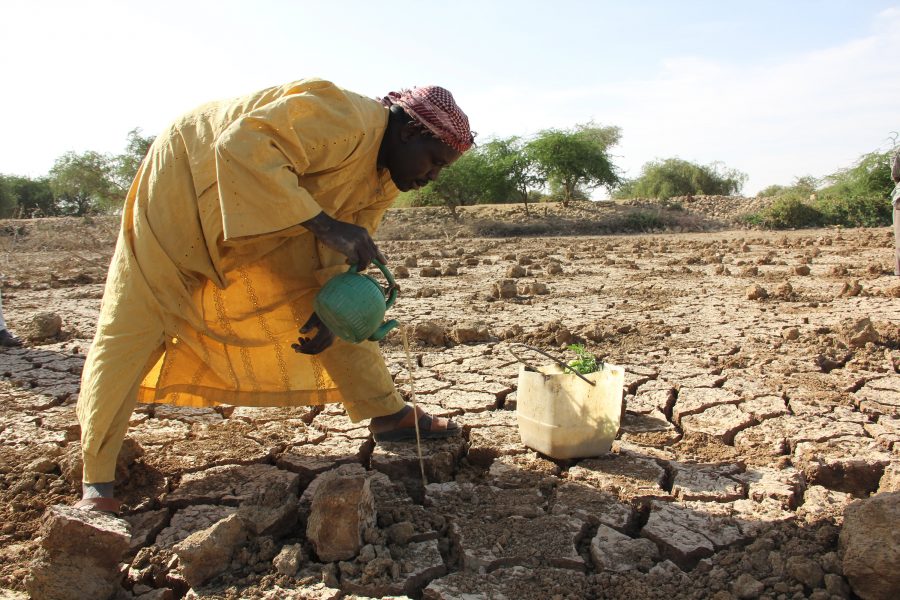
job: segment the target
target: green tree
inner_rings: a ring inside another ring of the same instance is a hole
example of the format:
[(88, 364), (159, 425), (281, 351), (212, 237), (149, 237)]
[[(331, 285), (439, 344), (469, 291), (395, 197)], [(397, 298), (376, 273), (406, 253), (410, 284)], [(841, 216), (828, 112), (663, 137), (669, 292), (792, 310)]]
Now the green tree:
[(135, 128), (128, 132), (125, 151), (121, 154), (114, 157), (112, 163), (111, 176), (114, 183), (119, 189), (123, 195), (127, 192), (141, 164), (154, 140), (152, 136), (144, 137), (140, 128)]
[(49, 184), (57, 200), (60, 214), (79, 216), (101, 212), (119, 204), (122, 199), (121, 189), (113, 182), (114, 159), (95, 151), (88, 151), (81, 154), (69, 152), (58, 158), (49, 173)]
[(0, 179), (9, 191), (16, 204), (15, 214), (28, 218), (39, 216), (54, 216), (58, 214), (55, 199), (48, 180), (46, 177), (34, 179), (22, 176), (0, 176)]
[(487, 160), (492, 170), (498, 174), (503, 183), (494, 192), (494, 198), (499, 202), (513, 202), (520, 201), (524, 203), (525, 213), (529, 215), (528, 201), (530, 192), (544, 184), (544, 180), (536, 168), (535, 162), (529, 153), (525, 151), (525, 143), (520, 137), (515, 136), (507, 138), (502, 138), (490, 141), (482, 147)]
[(524, 167), (517, 154), (518, 150), (510, 140), (494, 140), (470, 150), (450, 166), (443, 170), (437, 179), (421, 190), (415, 192), (411, 203), (415, 206), (432, 205), (442, 205), (447, 207), (453, 215), (457, 217), (456, 208), (463, 205), (503, 203), (516, 201), (520, 194), (516, 186), (520, 181), (516, 179), (520, 174), (516, 170)]
[(676, 158), (671, 158), (660, 161), (650, 161), (643, 166), (639, 177), (624, 184), (614, 195), (618, 198), (653, 198), (664, 200), (674, 196), (707, 195), (730, 195), (738, 193), (747, 179), (747, 175), (737, 170), (727, 168), (721, 163), (715, 162), (709, 165), (701, 165)]
[(476, 148), (465, 153), (450, 166), (444, 169), (438, 178), (416, 193), (417, 197), (415, 204), (420, 205), (443, 205), (457, 218), (457, 207), (473, 204), (488, 197), (491, 193), (490, 188), (497, 184), (492, 179), (490, 166), (483, 153)]
[(564, 207), (577, 196), (578, 190), (588, 190), (603, 186), (611, 189), (620, 183), (620, 177), (609, 156), (609, 149), (619, 141), (621, 134), (619, 127), (600, 127), (593, 123), (578, 125), (572, 130), (547, 129), (541, 132), (525, 146), (525, 150), (540, 177), (562, 191), (562, 200)]

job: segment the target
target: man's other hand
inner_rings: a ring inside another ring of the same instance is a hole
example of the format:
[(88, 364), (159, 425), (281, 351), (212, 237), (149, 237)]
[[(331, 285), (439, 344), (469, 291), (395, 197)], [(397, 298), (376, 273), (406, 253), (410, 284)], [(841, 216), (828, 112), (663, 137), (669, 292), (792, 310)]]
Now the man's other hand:
[(330, 346), (334, 342), (335, 336), (322, 322), (317, 314), (313, 312), (310, 318), (299, 331), (301, 335), (309, 333), (312, 329), (317, 328), (317, 332), (315, 336), (311, 337), (298, 337), (298, 343), (291, 345), (296, 352), (311, 355), (319, 354)]

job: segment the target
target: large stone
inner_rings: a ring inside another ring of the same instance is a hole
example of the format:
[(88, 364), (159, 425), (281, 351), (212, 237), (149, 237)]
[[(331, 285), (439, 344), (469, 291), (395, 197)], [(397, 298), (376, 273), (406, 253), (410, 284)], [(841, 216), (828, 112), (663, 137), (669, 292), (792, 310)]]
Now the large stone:
[(62, 325), (62, 318), (58, 314), (51, 312), (41, 312), (34, 315), (30, 320), (25, 322), (19, 329), (19, 333), (29, 341), (38, 342), (55, 338), (60, 334)]
[(313, 495), (306, 533), (320, 561), (326, 562), (351, 559), (357, 555), (362, 545), (364, 530), (375, 525), (375, 506), (368, 476), (344, 475), (333, 471), (319, 476), (320, 480)]
[(492, 293), (493, 297), (502, 299), (507, 298), (515, 298), (518, 294), (516, 279), (501, 279), (493, 284), (492, 289)]
[(239, 515), (234, 514), (219, 521), (208, 528), (194, 533), (174, 546), (173, 550), (178, 557), (182, 575), (187, 583), (192, 587), (200, 586), (228, 569), (235, 551), (247, 541), (250, 533), (246, 524)]
[(765, 584), (759, 581), (748, 573), (742, 573), (735, 581), (732, 585), (732, 591), (737, 598), (741, 600), (752, 600), (760, 597), (765, 588)]
[(487, 325), (481, 322), (471, 322), (457, 325), (451, 332), (451, 336), (453, 340), (460, 344), (476, 343), (489, 341), (492, 337)]
[(900, 527), (900, 492), (879, 494), (853, 504), (847, 508), (839, 540), (843, 571), (855, 593), (865, 600), (887, 600), (896, 598), (900, 585)]
[(658, 549), (652, 541), (643, 538), (633, 539), (605, 525), (600, 525), (597, 532), (590, 545), (590, 553), (595, 566), (600, 570), (623, 572), (636, 570), (642, 562), (649, 560), (654, 562), (658, 557)]
[(273, 565), (278, 573), (289, 577), (293, 577), (304, 563), (306, 559), (302, 546), (299, 544), (284, 545), (273, 560)]
[(119, 563), (130, 547), (130, 529), (126, 521), (100, 512), (82, 510), (67, 506), (52, 506), (45, 513), (39, 534), (40, 546), (31, 564), (30, 572), (24, 584), (32, 598), (51, 600), (81, 600), (85, 598), (105, 599), (111, 597), (119, 588), (120, 574)]
[(237, 507), (206, 504), (192, 505), (175, 511), (167, 527), (163, 528), (156, 537), (155, 546), (164, 549), (169, 549), (193, 534), (207, 529), (219, 521), (237, 512)]
[(880, 338), (871, 321), (868, 317), (857, 319), (850, 319), (841, 323), (840, 330), (840, 339), (852, 348), (859, 348), (868, 343), (877, 343)]
[(808, 588), (815, 589), (822, 586), (824, 579), (824, 574), (819, 564), (814, 560), (805, 556), (790, 556), (785, 563), (785, 570), (794, 580), (798, 581)]
[(414, 329), (413, 334), (414, 339), (424, 344), (434, 346), (442, 346), (446, 344), (448, 340), (446, 329), (441, 325), (434, 322), (427, 321), (425, 322), (417, 323)]

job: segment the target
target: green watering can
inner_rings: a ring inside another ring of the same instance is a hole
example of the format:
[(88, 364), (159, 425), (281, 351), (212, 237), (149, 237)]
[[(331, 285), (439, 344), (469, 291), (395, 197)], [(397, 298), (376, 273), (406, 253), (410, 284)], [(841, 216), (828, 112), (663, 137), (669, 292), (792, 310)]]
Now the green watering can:
[(348, 271), (332, 278), (319, 291), (314, 301), (314, 310), (324, 324), (337, 336), (351, 343), (358, 343), (365, 340), (379, 341), (392, 329), (399, 325), (398, 320), (383, 321), (386, 311), (395, 302), (399, 288), (389, 270), (378, 261), (372, 261), (384, 274), (389, 286), (383, 290), (375, 279), (368, 275), (358, 273), (358, 265), (352, 265)]

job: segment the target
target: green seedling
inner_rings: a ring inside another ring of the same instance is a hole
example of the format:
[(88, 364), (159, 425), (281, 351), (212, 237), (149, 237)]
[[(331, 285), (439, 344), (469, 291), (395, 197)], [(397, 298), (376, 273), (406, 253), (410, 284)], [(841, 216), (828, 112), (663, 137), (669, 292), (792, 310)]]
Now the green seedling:
[(587, 374), (595, 372), (602, 368), (602, 363), (599, 364), (595, 356), (586, 350), (583, 344), (571, 344), (566, 348), (575, 354), (576, 358), (568, 362), (568, 368), (565, 372), (567, 373), (573, 371), (583, 374)]

